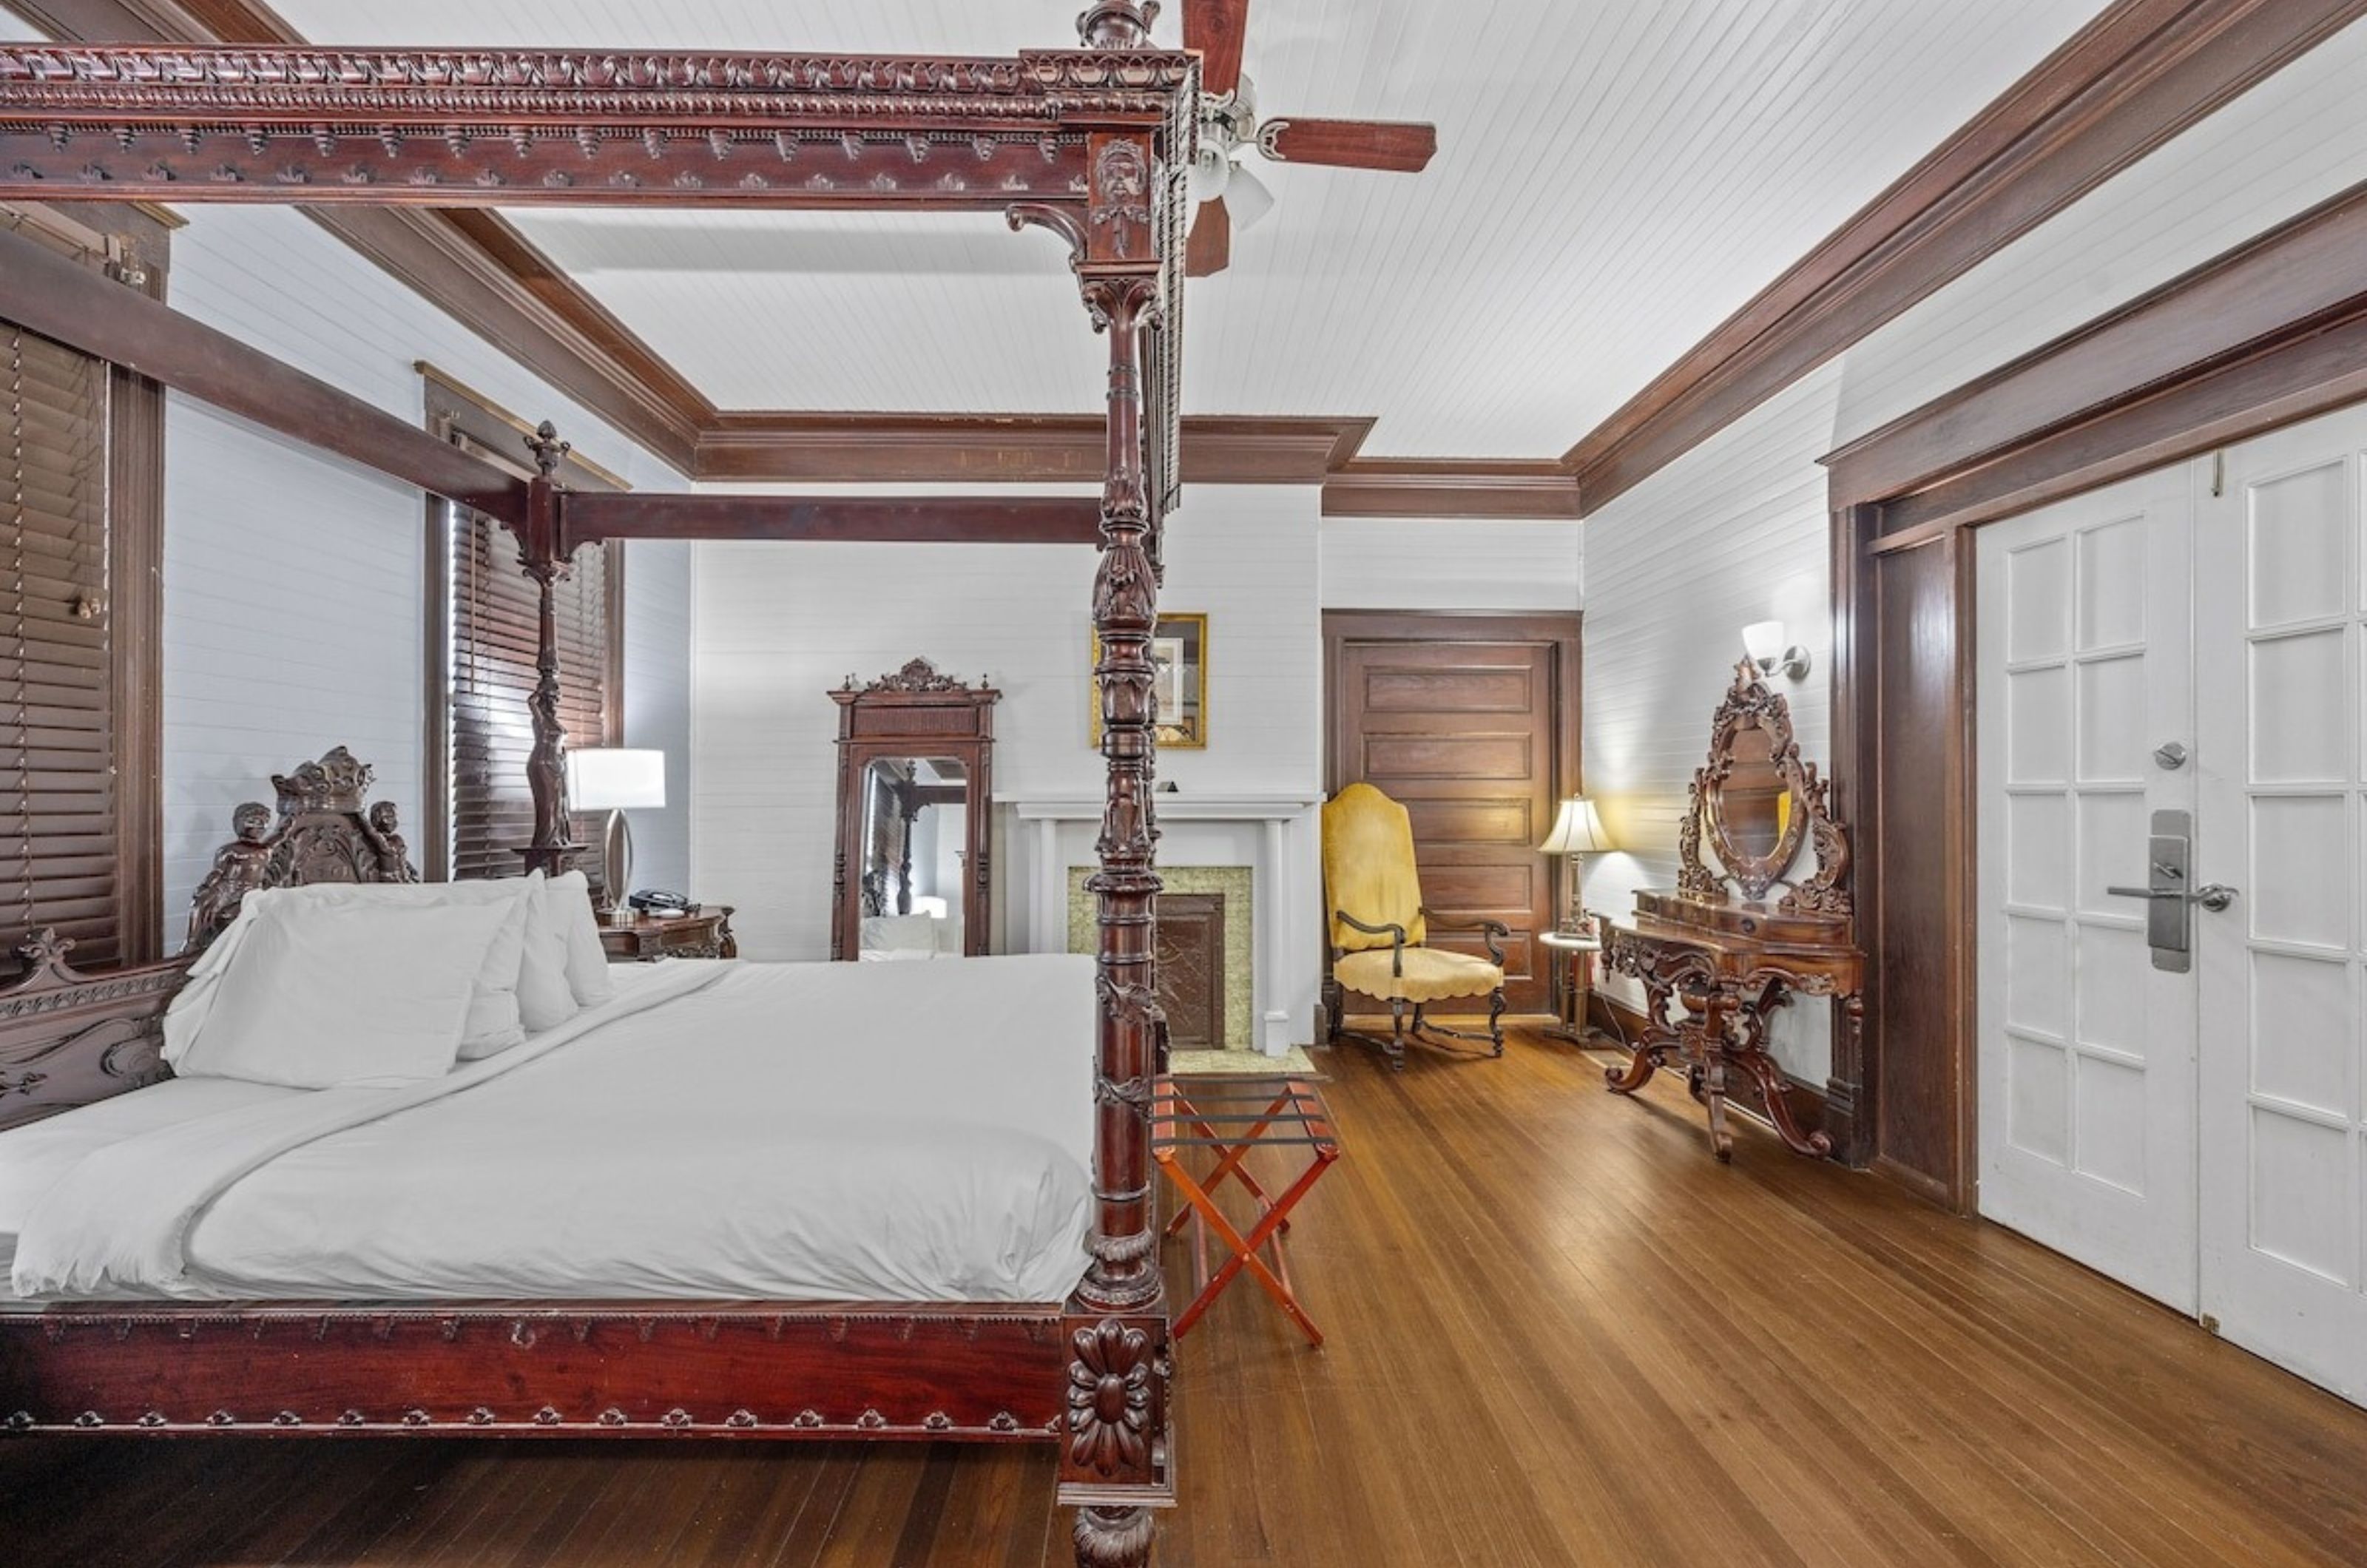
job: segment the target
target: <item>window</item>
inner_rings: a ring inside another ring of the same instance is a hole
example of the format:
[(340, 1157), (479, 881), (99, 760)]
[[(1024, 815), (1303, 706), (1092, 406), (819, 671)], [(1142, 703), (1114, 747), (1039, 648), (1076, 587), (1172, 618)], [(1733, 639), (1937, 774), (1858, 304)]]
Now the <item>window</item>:
[[(430, 746), (429, 831), (425, 837), (427, 877), (460, 880), (516, 875), (532, 836), (533, 810), (525, 766), (534, 740), (527, 703), (536, 682), (538, 592), (522, 570), (515, 535), (483, 515), (439, 500), (431, 506), (430, 627)], [(621, 739), (621, 554), (610, 545), (580, 550), (557, 589), (562, 722), (571, 747), (615, 745)], [(481, 457), (526, 476), (525, 423), (432, 374), (428, 382), (431, 428)], [(571, 456), (561, 476), (572, 488), (621, 489), (614, 477)], [(599, 824), (579, 816), (572, 824), (578, 843), (597, 843)]]
[[(157, 592), (161, 397), (155, 388), (85, 354), (3, 321), (0, 324), (0, 971), (15, 967), (6, 953), (27, 934), (51, 926), (75, 942), (72, 962), (86, 969), (155, 957), (162, 939), (158, 817)], [(96, 267), (122, 253), (100, 234), (34, 213), (0, 209), (8, 228)]]

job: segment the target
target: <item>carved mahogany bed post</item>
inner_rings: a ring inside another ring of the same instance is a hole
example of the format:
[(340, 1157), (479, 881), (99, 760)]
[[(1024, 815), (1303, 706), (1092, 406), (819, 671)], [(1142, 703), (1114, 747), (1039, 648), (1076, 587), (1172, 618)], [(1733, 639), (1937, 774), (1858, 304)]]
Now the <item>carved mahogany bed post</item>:
[(567, 871), (574, 852), (565, 798), (565, 728), (561, 719), (556, 586), (569, 572), (572, 552), (563, 537), (557, 469), (572, 445), (558, 438), (553, 425), (546, 420), (527, 441), (539, 472), (529, 481), (523, 525), (514, 526), (521, 548), (522, 569), (537, 586), (537, 682), (527, 703), (534, 738), (527, 769), (535, 818), (531, 845), (522, 850), (526, 869), (554, 876)]
[[(1093, 1258), (1062, 1321), (1070, 1363), (1068, 1434), (1061, 1447), (1059, 1500), (1076, 1508), (1074, 1537), (1080, 1568), (1139, 1568), (1150, 1561), (1155, 1507), (1173, 1502), (1166, 1405), (1171, 1354), (1152, 1188), (1148, 1124), (1161, 1022), (1155, 976), (1156, 907), (1152, 637), (1159, 583), (1157, 533), (1169, 495), (1148, 454), (1165, 448), (1164, 430), (1145, 438), (1145, 346), (1181, 286), (1161, 259), (1162, 249), (1180, 251), (1180, 193), (1193, 122), (1170, 118), (1164, 171), (1155, 125), (1088, 125), (1086, 207), (1032, 203), (1011, 209), (1012, 225), (1041, 224), (1068, 239), (1086, 310), (1108, 341), (1106, 451), (1099, 565), (1093, 597), (1106, 780), (1098, 867), (1084, 885), (1096, 899), (1098, 1023)], [(1087, 48), (1143, 50), (1156, 5), (1099, 0), (1078, 19)], [(1172, 416), (1172, 387), (1155, 389), (1158, 422)]]

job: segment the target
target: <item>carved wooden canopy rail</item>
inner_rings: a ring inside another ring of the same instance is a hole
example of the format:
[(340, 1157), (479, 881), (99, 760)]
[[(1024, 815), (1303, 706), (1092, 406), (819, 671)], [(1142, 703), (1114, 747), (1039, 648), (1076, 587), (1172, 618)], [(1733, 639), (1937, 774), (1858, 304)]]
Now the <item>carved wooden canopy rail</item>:
[[(1156, 621), (1162, 522), (1176, 499), (1185, 191), (1200, 107), (1198, 56), (1150, 46), (1151, 0), (1093, 0), (1077, 22), (1082, 47), (992, 59), (605, 51), (0, 45), (0, 199), (338, 204), (729, 206), (816, 209), (990, 210), (1061, 238), (1094, 329), (1108, 337), (1106, 446), (1093, 606), (1107, 778), (1096, 896), (1100, 998), (1091, 1267), (1070, 1302), (1025, 1326), (1057, 1335), (1059, 1414), (1048, 1427), (1007, 1419), (979, 1429), (946, 1412), (978, 1406), (978, 1354), (944, 1348), (926, 1309), (889, 1309), (910, 1354), (885, 1369), (785, 1340), (767, 1365), (772, 1385), (810, 1378), (843, 1402), (868, 1389), (899, 1410), (933, 1387), (946, 1402), (924, 1419), (867, 1410), (860, 1429), (912, 1436), (1059, 1436), (1062, 1500), (1077, 1507), (1080, 1560), (1107, 1568), (1148, 1560), (1151, 1508), (1173, 1498), (1165, 1423), (1169, 1331), (1155, 1244), (1146, 1125), (1156, 1036), (1150, 637)], [(547, 424), (534, 443), (539, 473), (527, 483), (403, 430), (385, 414), (161, 307), (113, 324), (95, 321), (76, 280), (10, 254), (6, 299), (33, 326), (210, 401), (479, 507), (514, 530), (540, 597), (529, 866), (556, 867), (568, 857), (552, 589), (577, 547), (605, 537), (813, 537), (812, 520), (781, 499), (635, 498), (572, 497), (553, 478), (563, 445)], [(130, 1348), (168, 1361), (173, 1373), (143, 1383), (188, 1402), (221, 1397), (227, 1430), (254, 1388), (261, 1346), (279, 1308), (265, 1303), (225, 1338), (198, 1325), (240, 1314), (166, 1305), (134, 1315), (74, 1308), (46, 1339), (0, 1321), (0, 1391), (41, 1399), (7, 1418), (20, 1428), (106, 1427), (106, 1412), (50, 1408), (95, 1383), (67, 1353), (69, 1316), (119, 1363)], [(446, 1330), (405, 1339), (400, 1368), (497, 1387), (509, 1353)], [(636, 1431), (665, 1360), (588, 1427), (558, 1407), (542, 1430)], [(342, 1337), (313, 1336), (315, 1364), (341, 1364)], [(622, 1310), (646, 1344), (664, 1314)], [(425, 1408), (397, 1429), (451, 1429)], [(667, 1430), (698, 1427), (696, 1412), (663, 1411)], [(141, 1423), (181, 1429), (181, 1414), (153, 1410)], [(728, 1426), (774, 1431), (752, 1406)], [(509, 1428), (490, 1405), (469, 1430)], [(830, 1425), (820, 1416), (780, 1435), (816, 1435)], [(614, 1360), (628, 1383), (650, 1358)], [(284, 1429), (319, 1430), (293, 1408)]]

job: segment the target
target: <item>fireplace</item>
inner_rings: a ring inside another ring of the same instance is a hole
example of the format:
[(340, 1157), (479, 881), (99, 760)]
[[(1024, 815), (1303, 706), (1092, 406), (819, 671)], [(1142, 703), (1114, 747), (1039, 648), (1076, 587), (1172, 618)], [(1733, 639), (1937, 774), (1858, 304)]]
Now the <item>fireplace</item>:
[[(1178, 1051), (1256, 1050), (1253, 1024), (1254, 939), (1253, 872), (1249, 866), (1184, 866), (1160, 868), (1164, 889), (1158, 897), (1159, 998), (1168, 1018), (1172, 1048)], [(1069, 873), (1068, 948), (1072, 952), (1092, 953), (1097, 941), (1093, 900), (1083, 886), (1093, 868), (1074, 865)]]

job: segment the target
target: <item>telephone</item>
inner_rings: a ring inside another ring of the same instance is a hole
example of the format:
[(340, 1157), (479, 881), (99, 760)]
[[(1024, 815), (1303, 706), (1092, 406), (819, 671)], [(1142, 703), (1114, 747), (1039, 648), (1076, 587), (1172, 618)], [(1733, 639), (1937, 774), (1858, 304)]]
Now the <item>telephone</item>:
[(685, 913), (697, 907), (697, 902), (685, 894), (660, 889), (643, 889), (631, 893), (627, 901), (629, 908), (646, 913), (655, 912)]

